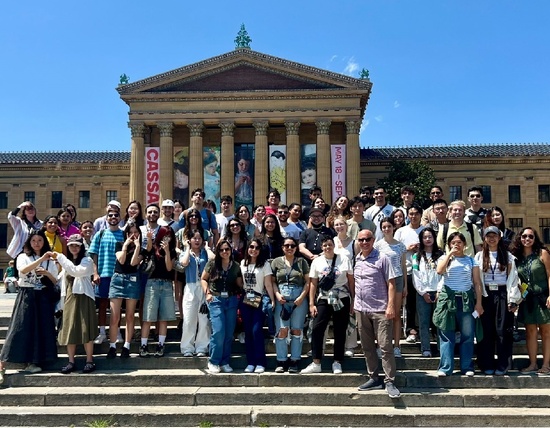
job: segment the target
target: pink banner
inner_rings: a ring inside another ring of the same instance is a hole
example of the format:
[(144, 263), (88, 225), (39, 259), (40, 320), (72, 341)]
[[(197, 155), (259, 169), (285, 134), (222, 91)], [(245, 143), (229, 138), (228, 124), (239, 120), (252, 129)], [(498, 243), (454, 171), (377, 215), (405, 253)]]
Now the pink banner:
[(153, 203), (159, 203), (160, 195), (160, 170), (159, 165), (160, 149), (156, 147), (147, 147), (145, 154), (146, 172), (145, 176), (146, 198), (146, 205)]
[(332, 161), (331, 165), (332, 187), (332, 203), (341, 196), (346, 194), (346, 154), (345, 145), (331, 145), (331, 157)]

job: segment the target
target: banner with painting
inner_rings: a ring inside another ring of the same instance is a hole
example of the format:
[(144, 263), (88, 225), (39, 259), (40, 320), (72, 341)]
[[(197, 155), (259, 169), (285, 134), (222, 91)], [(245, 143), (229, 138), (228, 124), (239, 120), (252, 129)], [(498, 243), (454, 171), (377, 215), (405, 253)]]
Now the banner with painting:
[(173, 166), (174, 170), (174, 179), (173, 198), (181, 201), (186, 207), (189, 206), (189, 150), (188, 146), (183, 148), (174, 148)]
[(301, 166), (300, 170), (301, 174), (301, 204), (305, 206), (309, 206), (311, 202), (309, 198), (309, 192), (311, 188), (317, 184), (316, 159), (316, 144), (305, 144), (300, 146), (300, 152)]
[(341, 196), (346, 194), (346, 145), (331, 145), (331, 165), (332, 187), (332, 202), (337, 200)]
[(204, 188), (205, 196), (205, 201), (210, 200), (214, 202), (219, 213), (220, 209), (220, 199), (221, 195), (220, 170), (221, 149), (218, 145), (214, 147), (203, 147)]
[(254, 186), (253, 188), (254, 166), (255, 150), (253, 144), (235, 144), (235, 196), (234, 207), (236, 212), (239, 206), (246, 205), (252, 213), (253, 204)]
[(281, 195), (281, 202), (286, 204), (286, 145), (269, 145), (269, 160), (270, 182), (269, 180), (270, 188), (276, 189)]

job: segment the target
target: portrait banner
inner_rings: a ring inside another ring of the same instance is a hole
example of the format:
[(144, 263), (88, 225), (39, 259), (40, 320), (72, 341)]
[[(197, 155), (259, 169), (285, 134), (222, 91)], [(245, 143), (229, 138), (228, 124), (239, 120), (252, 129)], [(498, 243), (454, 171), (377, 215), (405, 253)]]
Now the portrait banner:
[(220, 209), (221, 188), (220, 169), (221, 150), (220, 146), (214, 146), (212, 147), (204, 147), (203, 152), (204, 184), (205, 200), (210, 200), (214, 202), (219, 213)]
[(317, 155), (316, 151), (317, 147), (316, 144), (304, 144), (300, 146), (300, 152), (301, 166), (300, 170), (301, 176), (301, 205), (309, 206), (311, 202), (309, 198), (309, 193), (311, 188), (317, 185), (317, 178), (316, 163)]
[(146, 205), (153, 203), (159, 203), (160, 195), (160, 166), (159, 168), (160, 150), (158, 147), (147, 147), (145, 153), (146, 174), (145, 175), (146, 201)]
[(189, 206), (189, 150), (188, 146), (183, 148), (174, 148), (173, 166), (174, 170), (174, 178), (173, 199), (181, 201), (186, 207)]
[(341, 196), (346, 194), (346, 145), (331, 145), (331, 161), (332, 195), (332, 203)]
[(270, 145), (269, 152), (270, 188), (276, 189), (281, 195), (281, 202), (286, 204), (286, 145)]
[(251, 212), (253, 207), (254, 183), (254, 167), (255, 149), (253, 144), (235, 144), (235, 196), (234, 207), (236, 212), (239, 206), (244, 205), (248, 207)]

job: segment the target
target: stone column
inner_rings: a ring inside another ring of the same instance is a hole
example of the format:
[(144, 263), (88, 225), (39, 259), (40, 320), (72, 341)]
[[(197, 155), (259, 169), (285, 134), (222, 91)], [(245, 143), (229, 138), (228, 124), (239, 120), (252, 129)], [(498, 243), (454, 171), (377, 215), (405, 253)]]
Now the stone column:
[(359, 194), (359, 190), (361, 186), (360, 152), (359, 137), (359, 133), (361, 124), (361, 120), (351, 120), (345, 121), (346, 129), (346, 178), (347, 182), (346, 191), (347, 196), (351, 198)]
[(329, 136), (331, 121), (329, 120), (319, 120), (315, 122), (317, 127), (317, 185), (321, 187), (323, 196), (327, 204), (332, 204), (332, 192), (331, 169), (330, 139)]
[(157, 127), (160, 132), (160, 160), (159, 164), (160, 176), (159, 182), (160, 186), (160, 200), (161, 202), (166, 199), (172, 199), (173, 195), (173, 145), (172, 132), (175, 125), (171, 122), (158, 122)]
[(143, 202), (145, 201), (145, 158), (144, 135), (146, 128), (145, 124), (142, 122), (128, 122), (128, 127), (130, 128), (132, 141), (131, 149), (130, 170), (130, 180), (129, 201), (136, 200)]
[(230, 195), (234, 201), (235, 188), (234, 175), (235, 177), (234, 164), (234, 132), (235, 124), (232, 122), (221, 122), (218, 126), (222, 129), (221, 146), (221, 196)]
[[(299, 133), (300, 121), (289, 121), (285, 122), (286, 132), (286, 199), (285, 203), (288, 204), (295, 202), (300, 203), (301, 186), (300, 173), (300, 162), (299, 139)], [(282, 199), (284, 202), (284, 197), (282, 194)]]
[(189, 169), (190, 174), (189, 179), (189, 191), (190, 197), (192, 191), (197, 188), (203, 188), (203, 182), (204, 178), (203, 173), (203, 139), (202, 134), (204, 126), (202, 121), (195, 121), (193, 122), (189, 122), (187, 125), (190, 130)]
[(255, 139), (254, 182), (254, 205), (259, 204), (265, 204), (265, 198), (268, 193), (269, 187), (268, 151), (268, 145), (267, 130), (269, 125), (269, 121), (254, 121), (253, 125), (255, 129)]

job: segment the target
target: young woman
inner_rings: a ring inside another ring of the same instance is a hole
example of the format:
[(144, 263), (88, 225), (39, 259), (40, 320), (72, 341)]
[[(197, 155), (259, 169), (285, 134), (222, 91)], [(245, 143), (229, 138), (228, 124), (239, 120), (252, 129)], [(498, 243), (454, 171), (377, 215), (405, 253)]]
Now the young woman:
[(432, 228), (426, 228), (419, 233), (419, 246), (418, 250), (412, 257), (412, 270), (413, 282), (416, 292), (416, 303), (419, 326), (421, 351), (423, 357), (432, 357), (430, 342), (430, 328), (436, 300), (437, 288), (440, 279), (440, 275), (436, 271), (436, 263), (443, 253), (439, 248), (437, 244), (437, 234)]
[[(521, 299), (521, 294), (519, 290), (519, 280), (513, 256), (507, 250), (502, 239), (500, 230), (495, 226), (489, 226), (483, 230), (484, 240), (482, 250), (476, 254), (475, 258), (481, 267), (482, 303), (485, 312), (481, 320), (483, 328), (483, 339), (477, 343), (477, 360), (479, 368), (488, 375), (503, 376), (512, 366), (513, 332), (514, 314)], [(497, 360), (493, 359), (496, 350)]]
[(237, 218), (243, 223), (247, 236), (247, 240), (251, 240), (254, 237), (259, 235), (259, 231), (254, 224), (251, 223), (250, 218), (250, 211), (246, 205), (241, 205), (237, 207), (236, 214)]
[(72, 215), (68, 208), (63, 208), (58, 211), (57, 216), (56, 215), (58, 221), (59, 227), (59, 236), (60, 236), (66, 239), (71, 236), (79, 233), (79, 228), (74, 225), (72, 221)]
[(50, 215), (45, 218), (42, 230), (44, 231), (50, 247), (54, 251), (60, 253), (67, 254), (66, 239), (60, 235), (59, 228), (59, 221), (56, 216)]
[(56, 334), (54, 320), (53, 286), (57, 281), (58, 270), (55, 261), (51, 259), (50, 247), (44, 231), (32, 231), (23, 247), (23, 252), (17, 259), (17, 267), (19, 274), (19, 284), (20, 290), (17, 296), (5, 341), (0, 354), (0, 377), (4, 378), (5, 368), (5, 362), (22, 363), (27, 364), (26, 371), (36, 373), (42, 371), (41, 365), (55, 360), (57, 356)]
[(287, 237), (282, 243), (282, 249), (285, 255), (275, 258), (271, 263), (272, 269), (275, 281), (273, 287), (276, 300), (275, 321), (277, 332), (275, 339), (277, 358), (277, 364), (276, 373), (283, 373), (287, 364), (288, 352), (288, 346), (290, 343), (290, 359), (288, 363), (288, 373), (296, 373), (300, 370), (298, 366), (301, 358), (302, 346), (303, 328), (308, 308), (307, 298), (309, 293), (309, 268), (305, 259), (296, 256), (298, 244), (293, 238)]
[(251, 223), (255, 226), (259, 233), (260, 231), (261, 233), (262, 221), (266, 214), (265, 207), (264, 205), (256, 205), (253, 209), (253, 218), (251, 219)]
[(86, 354), (86, 363), (83, 369), (83, 373), (90, 373), (96, 370), (93, 360), (93, 341), (96, 335), (98, 327), (96, 311), (94, 286), (91, 281), (93, 273), (93, 260), (86, 255), (83, 239), (79, 234), (69, 236), (67, 245), (68, 251), (68, 256), (55, 252), (51, 256), (63, 267), (62, 280), (62, 298), (64, 298), (63, 325), (58, 337), (59, 345), (66, 345), (69, 360), (67, 365), (61, 369), (61, 373), (68, 374), (76, 370), (75, 357), (77, 345), (83, 344)]
[(229, 373), (234, 370), (230, 365), (231, 347), (237, 318), (238, 298), (243, 286), (242, 274), (239, 266), (233, 259), (233, 254), (231, 246), (227, 240), (222, 238), (216, 245), (215, 258), (207, 263), (201, 277), (201, 282), (208, 306), (212, 328), (210, 343), (208, 368), (209, 372), (215, 374), (220, 372)]
[(247, 298), (257, 298), (267, 294), (271, 301), (273, 308), (275, 304), (275, 299), (272, 284), (272, 272), (270, 264), (266, 261), (265, 254), (261, 253), (262, 244), (259, 239), (253, 238), (248, 245), (246, 257), (241, 263), (241, 270), (243, 277), (243, 300), (240, 305), (240, 312), (242, 317), (245, 334), (245, 341), (246, 355), (248, 364), (244, 371), (247, 373), (263, 373), (267, 363), (265, 349), (263, 327), (265, 319), (261, 301), (257, 307), (253, 307), (246, 303)]
[(396, 315), (393, 321), (394, 353), (395, 357), (402, 357), (400, 346), (400, 341), (402, 333), (402, 303), (407, 294), (406, 256), (406, 246), (401, 242), (394, 238), (395, 224), (391, 217), (386, 217), (380, 222), (380, 226), (383, 233), (383, 238), (375, 243), (374, 246), (379, 252), (386, 255), (390, 258), (395, 274), (395, 291), (394, 306)]
[[(324, 334), (330, 320), (333, 320), (334, 346), (334, 360), (332, 366), (333, 374), (342, 374), (342, 363), (344, 356), (345, 347), (351, 304), (355, 289), (354, 284), (353, 270), (349, 258), (342, 254), (335, 253), (335, 246), (332, 238), (324, 237), (321, 244), (323, 251), (322, 256), (315, 258), (312, 263), (309, 274), (310, 279), (309, 300), (309, 312), (314, 319), (312, 329), (312, 350), (313, 362), (307, 367), (301, 371), (302, 374), (317, 373), (321, 372), (321, 359), (323, 354)], [(322, 287), (323, 279), (332, 271), (335, 275), (335, 281), (330, 288)]]
[(300, 204), (296, 203), (291, 203), (289, 206), (289, 220), (288, 218), (289, 223), (293, 223), (294, 224), (302, 231), (304, 231), (307, 227), (307, 223), (299, 218), (302, 216), (302, 208)]
[(172, 225), (171, 227), (177, 232), (179, 229), (179, 219), (181, 214), (185, 209), (185, 205), (182, 201), (178, 199), (173, 199), (174, 205), (174, 211), (173, 216), (174, 220), (176, 220)]
[(20, 254), (29, 235), (32, 231), (36, 231), (42, 229), (42, 222), (36, 217), (36, 210), (33, 204), (27, 201), (22, 203), (12, 211), (8, 213), (8, 221), (13, 229), (14, 233), (13, 237), (8, 247), (7, 252), (10, 257), (14, 259)]
[(183, 250), (179, 257), (181, 265), (185, 267), (185, 276), (187, 280), (183, 295), (182, 332), (180, 347), (181, 353), (186, 357), (191, 357), (195, 354), (199, 357), (205, 357), (208, 353), (208, 346), (210, 339), (210, 329), (207, 312), (203, 307), (206, 302), (200, 279), (208, 260), (212, 260), (215, 256), (210, 249), (205, 246), (205, 242), (201, 233), (198, 229), (193, 230), (189, 230), (183, 242)]
[(396, 209), (391, 213), (390, 218), (393, 221), (394, 225), (394, 232), (398, 229), (404, 226), (405, 226), (406, 222), (405, 215), (401, 209)]
[(349, 199), (344, 195), (342, 195), (334, 202), (329, 211), (327, 215), (326, 222), (326, 227), (333, 228), (334, 219), (338, 216), (341, 216), (347, 219), (351, 217), (351, 213), (349, 207)]
[(282, 245), (283, 243), (283, 238), (277, 217), (273, 214), (269, 214), (263, 217), (261, 228), (260, 239), (263, 244), (262, 250), (265, 254), (268, 261), (270, 261), (277, 257), (283, 255)]
[(483, 315), (481, 284), (479, 264), (473, 258), (464, 254), (466, 239), (464, 235), (457, 231), (448, 235), (447, 242), (449, 251), (439, 258), (437, 265), (437, 273), (443, 276), (443, 283), (438, 286), (437, 302), (433, 318), (434, 323), (438, 330), (440, 345), (440, 361), (437, 375), (441, 377), (452, 375), (454, 366), (455, 333), (457, 327), (461, 334), (460, 351), (460, 367), (461, 373), (469, 377), (474, 376), (473, 358), (475, 327), (476, 318)]
[(87, 251), (91, 243), (91, 241), (93, 233), (93, 222), (89, 220), (86, 220), (80, 224), (79, 234), (83, 237), (83, 243), (86, 250)]
[(151, 324), (158, 321), (159, 331), (158, 345), (154, 354), (155, 357), (164, 357), (164, 345), (167, 333), (167, 326), (169, 321), (175, 320), (174, 298), (172, 284), (173, 275), (172, 271), (174, 261), (176, 257), (175, 244), (175, 236), (173, 230), (167, 226), (160, 226), (154, 239), (152, 251), (154, 255), (155, 266), (148, 278), (145, 289), (142, 331), (140, 353), (140, 357), (148, 357), (149, 355), (147, 343)]
[(69, 203), (70, 204), (66, 204), (61, 208), (67, 209), (71, 216), (71, 224), (75, 226), (75, 227), (79, 229), (80, 227), (80, 222), (77, 221), (77, 211), (75, 206)]
[(530, 362), (528, 367), (521, 371), (527, 373), (537, 371), (537, 332), (542, 336), (542, 351), (543, 357), (542, 366), (537, 372), (545, 374), (550, 374), (550, 299), (549, 295), (550, 279), (550, 253), (539, 238), (538, 234), (534, 228), (526, 227), (516, 236), (510, 252), (517, 258), (517, 267), (522, 288), (526, 288), (527, 293), (519, 308), (518, 320), (525, 323), (527, 348)]
[(140, 202), (136, 200), (132, 200), (126, 208), (126, 213), (123, 218), (120, 227), (124, 229), (130, 225), (134, 225), (135, 224), (138, 228), (144, 225), (145, 223), (142, 206)]
[(496, 226), (501, 232), (502, 240), (504, 245), (507, 250), (512, 242), (515, 235), (515, 232), (510, 229), (506, 227), (504, 213), (502, 209), (498, 206), (494, 206), (488, 210), (484, 220), (484, 228), (491, 226)]
[(244, 225), (239, 219), (233, 217), (227, 224), (225, 232), (225, 238), (230, 244), (232, 248), (233, 252), (233, 258), (238, 264), (244, 259), (246, 251), (248, 238)]
[(138, 267), (143, 258), (141, 252), (141, 230), (134, 224), (125, 228), (124, 233), (124, 241), (116, 243), (115, 252), (116, 260), (114, 273), (111, 281), (109, 290), (110, 308), (111, 313), (110, 320), (110, 348), (107, 355), (107, 359), (116, 358), (116, 352), (117, 334), (119, 331), (119, 325), (121, 317), (121, 311), (122, 301), (125, 300), (126, 315), (125, 319), (126, 323), (125, 340), (120, 356), (122, 358), (129, 358), (130, 354), (130, 344), (134, 336), (135, 312), (136, 306), (139, 299), (141, 290)]

